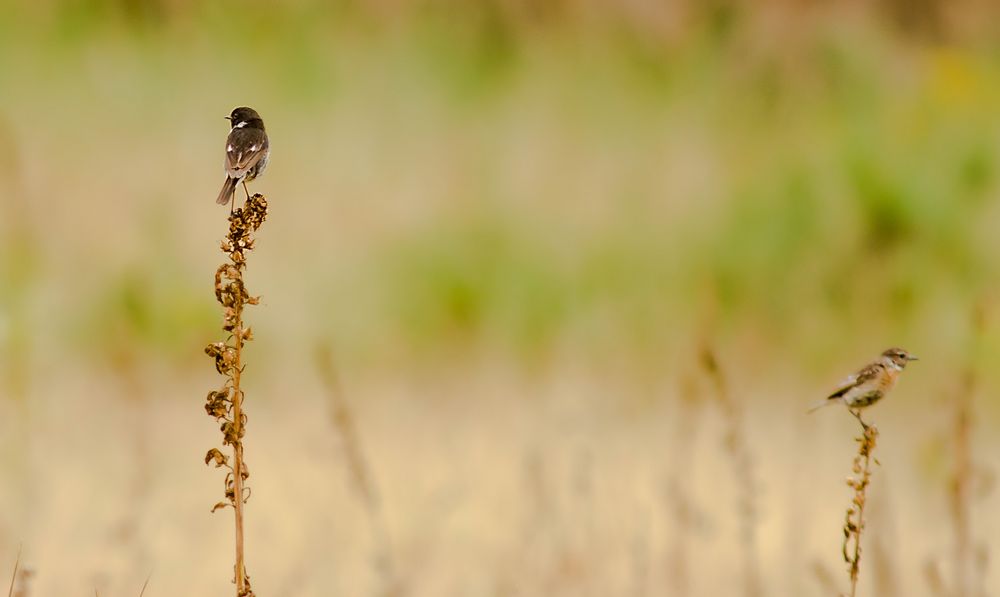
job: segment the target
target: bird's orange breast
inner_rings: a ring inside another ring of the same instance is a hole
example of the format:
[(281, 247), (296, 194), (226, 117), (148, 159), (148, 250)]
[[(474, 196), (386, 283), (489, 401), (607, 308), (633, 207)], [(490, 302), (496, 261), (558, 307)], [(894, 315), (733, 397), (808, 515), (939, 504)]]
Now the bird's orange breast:
[(892, 367), (885, 367), (878, 380), (878, 387), (883, 393), (892, 390), (896, 384), (899, 375), (899, 371)]

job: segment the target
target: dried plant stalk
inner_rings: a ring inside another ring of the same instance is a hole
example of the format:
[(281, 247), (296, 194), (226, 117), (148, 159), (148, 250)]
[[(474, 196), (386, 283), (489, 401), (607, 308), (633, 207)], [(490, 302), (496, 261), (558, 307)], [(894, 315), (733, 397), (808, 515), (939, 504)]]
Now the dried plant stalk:
[(971, 449), (972, 417), (971, 397), (974, 390), (975, 381), (974, 370), (970, 367), (965, 373), (961, 389), (955, 401), (953, 436), (954, 446), (954, 463), (949, 486), (948, 499), (954, 538), (954, 574), (952, 594), (958, 597), (970, 596), (973, 546), (970, 524), (971, 483), (973, 475), (973, 467)]
[(227, 379), (221, 389), (208, 392), (205, 408), (207, 413), (221, 423), (224, 445), (232, 446), (232, 461), (217, 448), (209, 450), (205, 458), (206, 464), (213, 462), (217, 468), (224, 467), (229, 470), (225, 479), (225, 500), (217, 503), (211, 511), (231, 506), (235, 512), (235, 569), (234, 580), (238, 597), (254, 597), (246, 570), (244, 552), (244, 507), (249, 495), (249, 488), (244, 485), (249, 476), (244, 456), (243, 440), (248, 419), (243, 409), (244, 395), (241, 385), (241, 376), (244, 369), (243, 350), (245, 343), (252, 340), (252, 329), (244, 327), (243, 312), (245, 305), (256, 305), (259, 299), (249, 295), (243, 281), (243, 271), (246, 265), (246, 252), (252, 250), (254, 243), (253, 235), (267, 216), (267, 203), (264, 195), (256, 194), (247, 199), (244, 206), (234, 211), (229, 218), (229, 233), (220, 247), (230, 260), (218, 268), (215, 275), (215, 295), (224, 312), (223, 330), (229, 334), (228, 340), (210, 344), (204, 351), (215, 360), (216, 370)]
[(856, 597), (861, 557), (861, 539), (865, 524), (864, 516), (867, 499), (867, 489), (870, 483), (872, 454), (876, 446), (878, 431), (875, 426), (866, 424), (861, 418), (859, 413), (852, 411), (862, 425), (863, 435), (856, 439), (859, 444), (859, 451), (854, 459), (852, 468), (853, 476), (847, 479), (847, 485), (854, 489), (854, 495), (851, 506), (847, 509), (843, 528), (844, 538), (842, 549), (843, 558), (848, 565), (850, 581), (850, 597)]
[(745, 429), (743, 411), (738, 401), (733, 399), (729, 391), (724, 374), (713, 351), (706, 344), (701, 351), (701, 364), (714, 386), (715, 396), (723, 412), (726, 424), (725, 439), (724, 443), (726, 452), (733, 469), (733, 475), (738, 487), (737, 506), (740, 523), (740, 539), (743, 555), (743, 594), (747, 597), (759, 597), (762, 593), (758, 564), (756, 530), (757, 521), (756, 486), (754, 479), (754, 463)]
[(948, 485), (948, 502), (953, 533), (953, 577), (949, 594), (955, 597), (964, 597), (986, 594), (981, 587), (984, 574), (977, 552), (986, 548), (978, 544), (973, 536), (972, 514), (974, 486), (978, 471), (972, 448), (972, 439), (975, 423), (974, 401), (978, 384), (976, 357), (981, 351), (986, 328), (986, 305), (980, 301), (972, 311), (967, 362), (963, 370), (957, 394), (950, 401), (954, 406), (953, 420), (951, 436), (953, 444), (953, 463)]
[(31, 593), (30, 588), (31, 581), (34, 574), (31, 569), (21, 565), (21, 548), (19, 548), (12, 575), (8, 593), (8, 597), (30, 597)]
[(381, 498), (376, 485), (372, 468), (363, 448), (352, 411), (342, 388), (330, 346), (317, 346), (316, 355), (317, 368), (328, 390), (328, 397), (332, 424), (341, 441), (349, 473), (349, 479), (364, 505), (372, 535), (375, 548), (373, 564), (381, 585), (376, 594), (380, 597), (398, 597), (404, 593), (404, 588), (396, 572), (390, 536), (384, 515)]
[(14, 568), (12, 575), (9, 589), (8, 593), (8, 597), (13, 597), (15, 583), (17, 578), (20, 564), (21, 550), (19, 549), (15, 563)]

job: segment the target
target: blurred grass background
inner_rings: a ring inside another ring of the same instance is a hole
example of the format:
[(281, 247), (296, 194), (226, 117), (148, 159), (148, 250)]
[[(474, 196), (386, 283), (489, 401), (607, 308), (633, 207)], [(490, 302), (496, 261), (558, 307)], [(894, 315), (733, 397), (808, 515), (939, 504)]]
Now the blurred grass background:
[[(950, 554), (946, 496), (950, 407), (965, 370), (977, 376), (977, 460), (995, 463), (999, 338), (996, 332), (1000, 54), (992, 28), (999, 10), (985, 2), (810, 2), (490, 1), (214, 2), (107, 0), (0, 4), (0, 417), (2, 428), (0, 562), (11, 561), (20, 542), (36, 569), (38, 594), (128, 593), (153, 569), (150, 595), (226, 591), (229, 517), (203, 515), (217, 499), (217, 479), (197, 461), (216, 439), (198, 401), (216, 381), (200, 348), (219, 334), (210, 284), (226, 214), (211, 202), (221, 183), (225, 116), (235, 105), (252, 105), (265, 117), (273, 147), (271, 166), (254, 186), (273, 206), (251, 261), (247, 282), (264, 300), (249, 316), (258, 338), (249, 355), (250, 571), (259, 594), (363, 594), (372, 590), (363, 523), (349, 493), (313, 354), (330, 346), (384, 495), (384, 513), (408, 593), (432, 595), (716, 595), (728, 585), (708, 571), (738, 563), (734, 501), (720, 424), (696, 364), (703, 345), (716, 351), (742, 410), (759, 481), (758, 551), (765, 594), (820, 595), (814, 561), (840, 575), (837, 547), (852, 426), (844, 413), (800, 416), (837, 379), (895, 343), (922, 357), (876, 417), (883, 431), (882, 518), (892, 521), (879, 595), (929, 594), (921, 571)], [(983, 538), (1000, 536), (1000, 517), (982, 519)], [(987, 316), (978, 339), (969, 322), (978, 304)]]

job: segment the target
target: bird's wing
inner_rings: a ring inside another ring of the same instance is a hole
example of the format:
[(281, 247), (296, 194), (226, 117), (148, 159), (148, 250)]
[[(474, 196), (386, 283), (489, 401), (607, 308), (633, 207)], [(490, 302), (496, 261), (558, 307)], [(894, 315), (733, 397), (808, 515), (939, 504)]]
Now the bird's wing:
[(871, 363), (856, 373), (851, 375), (840, 383), (835, 391), (828, 396), (828, 399), (835, 399), (842, 396), (853, 387), (857, 387), (878, 377), (882, 366), (880, 363)]
[(252, 168), (257, 164), (266, 153), (268, 144), (265, 134), (258, 129), (234, 129), (227, 139), (226, 156), (226, 171), (232, 178), (241, 178)]

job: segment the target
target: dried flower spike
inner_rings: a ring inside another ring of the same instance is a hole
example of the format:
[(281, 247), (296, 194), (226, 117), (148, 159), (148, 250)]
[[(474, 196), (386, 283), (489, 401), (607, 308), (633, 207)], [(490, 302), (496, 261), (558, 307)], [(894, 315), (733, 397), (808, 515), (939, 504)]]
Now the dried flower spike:
[(853, 476), (847, 478), (847, 485), (854, 490), (851, 506), (847, 509), (843, 529), (844, 538), (842, 546), (842, 554), (848, 568), (851, 589), (849, 595), (855, 597), (860, 568), (861, 554), (861, 539), (865, 526), (864, 516), (867, 499), (867, 489), (870, 483), (871, 473), (871, 464), (873, 460), (872, 454), (876, 446), (878, 431), (876, 427), (865, 423), (856, 411), (852, 411), (862, 426), (863, 434), (855, 440), (859, 443), (859, 450), (852, 463)]
[(235, 512), (235, 560), (234, 579), (237, 597), (254, 597), (245, 567), (243, 529), (244, 506), (251, 492), (245, 484), (249, 474), (244, 457), (243, 439), (246, 431), (247, 417), (243, 410), (244, 394), (241, 385), (241, 376), (244, 370), (243, 347), (253, 336), (250, 327), (244, 327), (243, 318), (244, 306), (258, 304), (258, 298), (250, 295), (243, 281), (243, 272), (246, 266), (246, 255), (254, 246), (253, 233), (257, 231), (267, 216), (267, 202), (263, 195), (255, 194), (229, 216), (229, 233), (220, 246), (230, 261), (217, 267), (214, 283), (215, 298), (223, 310), (222, 330), (227, 334), (226, 340), (209, 344), (204, 352), (214, 360), (216, 370), (227, 379), (222, 387), (207, 394), (205, 406), (206, 413), (219, 422), (224, 445), (232, 447), (232, 459), (216, 447), (206, 452), (205, 463), (228, 470), (224, 483), (224, 500), (213, 505), (212, 512), (231, 506)]

